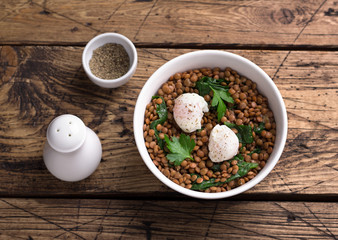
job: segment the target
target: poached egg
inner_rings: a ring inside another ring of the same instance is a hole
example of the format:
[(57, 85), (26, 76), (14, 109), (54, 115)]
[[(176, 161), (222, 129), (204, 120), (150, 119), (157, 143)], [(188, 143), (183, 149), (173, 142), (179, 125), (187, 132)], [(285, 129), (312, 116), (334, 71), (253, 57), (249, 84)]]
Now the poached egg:
[(210, 158), (212, 162), (223, 162), (223, 161), (231, 159), (237, 154), (239, 146), (239, 142), (238, 138), (234, 132), (229, 128), (225, 125), (216, 125), (212, 130), (210, 134), (208, 147), (209, 149), (209, 158)]
[(209, 111), (207, 102), (199, 95), (195, 93), (185, 93), (176, 98), (174, 103), (173, 114), (175, 120), (177, 124), (184, 132), (189, 133), (201, 129), (201, 121), (204, 113)]

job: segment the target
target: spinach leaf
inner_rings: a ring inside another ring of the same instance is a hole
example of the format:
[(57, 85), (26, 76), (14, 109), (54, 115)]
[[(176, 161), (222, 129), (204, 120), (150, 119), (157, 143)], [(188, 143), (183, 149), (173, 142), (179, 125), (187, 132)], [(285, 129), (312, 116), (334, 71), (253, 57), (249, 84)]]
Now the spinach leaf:
[(155, 120), (150, 124), (150, 128), (154, 130), (155, 132), (155, 136), (159, 145), (161, 149), (163, 149), (165, 141), (159, 137), (159, 132), (156, 128), (156, 127), (158, 124), (162, 124), (167, 120), (168, 114), (166, 104), (163, 98), (164, 97), (154, 96), (151, 98), (154, 99), (160, 98), (162, 99), (162, 103), (161, 104), (157, 104), (156, 111), (159, 117), (159, 118)]
[(238, 161), (237, 165), (239, 168), (237, 174), (241, 177), (245, 176), (250, 170), (256, 168), (258, 165), (258, 163), (254, 163), (242, 161)]
[(157, 104), (156, 113), (158, 114), (159, 118), (160, 119), (157, 119), (162, 121), (161, 125), (167, 118), (168, 114), (166, 105), (164, 100), (163, 97), (159, 96), (153, 96), (152, 99), (156, 99), (160, 98), (162, 99), (162, 103), (161, 104)]
[(219, 186), (224, 183), (219, 182), (215, 183), (215, 178), (212, 178), (208, 180), (198, 184), (199, 183), (193, 183), (191, 189), (194, 190), (204, 190), (211, 187), (215, 186)]
[(242, 154), (238, 154), (231, 160), (229, 160), (230, 162), (234, 160), (238, 160), (237, 161), (238, 170), (237, 173), (233, 175), (229, 178), (228, 178), (226, 182), (229, 182), (233, 180), (244, 176), (252, 169), (256, 168), (259, 165), (256, 163), (249, 163), (244, 161), (244, 157)]
[(251, 152), (247, 155), (251, 156), (253, 153), (260, 153), (261, 151), (261, 149), (257, 147), (258, 148), (256, 148)]
[(265, 124), (266, 123), (263, 122), (259, 123), (260, 124), (256, 127), (254, 127), (254, 132), (257, 133), (261, 133), (265, 128)]
[(238, 133), (236, 134), (240, 142), (244, 144), (251, 144), (253, 141), (252, 129), (250, 125), (237, 125), (233, 123), (228, 122), (224, 122), (225, 125), (230, 128), (234, 128), (237, 129)]
[(234, 123), (226, 122), (224, 122), (225, 125), (230, 128), (234, 128), (238, 129), (236, 127), (238, 126)]
[[(239, 153), (240, 154), (238, 154), (235, 156), (234, 156), (233, 160), (241, 161), (245, 160), (244, 159), (244, 156), (243, 155)], [(231, 162), (232, 160), (229, 160), (231, 164)]]
[(203, 81), (203, 77), (202, 79), (196, 82), (196, 87), (198, 90), (199, 92), (199, 96), (200, 94), (203, 98), (206, 94), (207, 95), (210, 93), (211, 89), (208, 83)]
[(211, 166), (212, 171), (216, 172), (221, 170), (220, 169), (221, 164), (219, 163), (217, 164), (213, 164), (212, 168)]
[(258, 165), (258, 163), (249, 163), (244, 161), (244, 156), (240, 154), (239, 154), (234, 157), (234, 159), (228, 161), (238, 160), (237, 161), (237, 165), (239, 168), (236, 174), (231, 175), (226, 181), (222, 182), (215, 182), (215, 178), (211, 178), (207, 181), (203, 181), (203, 182), (199, 184), (195, 182), (192, 185), (191, 189), (194, 190), (204, 190), (213, 186), (219, 186), (223, 184), (244, 176), (252, 169), (256, 168)]
[(195, 146), (195, 141), (188, 136), (184, 134), (181, 134), (179, 138), (179, 139), (173, 136), (171, 141), (167, 135), (165, 135), (165, 142), (167, 143), (167, 147), (171, 153), (167, 154), (167, 158), (170, 162), (174, 163), (175, 166), (179, 166), (186, 158), (193, 160), (193, 159), (190, 155)]

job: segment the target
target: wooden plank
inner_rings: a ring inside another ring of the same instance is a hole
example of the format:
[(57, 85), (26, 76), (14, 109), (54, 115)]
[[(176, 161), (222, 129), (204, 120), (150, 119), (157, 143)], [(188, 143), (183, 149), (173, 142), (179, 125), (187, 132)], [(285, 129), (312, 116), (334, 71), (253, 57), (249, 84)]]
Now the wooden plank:
[[(41, 196), (95, 194), (107, 195), (122, 194), (167, 194), (172, 192), (156, 179), (145, 166), (134, 144), (132, 125), (133, 111), (138, 94), (148, 77), (160, 66), (167, 61), (181, 54), (193, 50), (185, 49), (160, 49), (138, 48), (139, 64), (133, 79), (125, 85), (116, 89), (102, 89), (91, 83), (86, 76), (81, 66), (82, 47), (53, 47), (43, 46), (19, 47), (2, 46), (0, 50), (0, 113), (0, 195), (5, 196)], [(276, 167), (265, 180), (245, 194), (295, 194), (337, 196), (338, 191), (337, 134), (337, 105), (338, 53), (330, 51), (265, 51), (233, 50), (233, 52), (248, 58), (257, 64), (272, 77), (283, 95), (288, 113), (289, 125), (288, 138), (284, 153)], [(103, 155), (101, 164), (95, 173), (86, 180), (76, 183), (67, 183), (57, 180), (47, 172), (42, 160), (42, 151), (47, 127), (50, 121), (57, 116), (66, 113), (75, 114), (97, 133), (103, 143)]]
[(214, 0), (194, 1), (171, 1), (166, 0), (146, 1), (115, 1), (93, 0), (88, 1), (72, 0), (49, 1), (37, 0), (28, 1), (24, 0), (10, 1), (11, 0), (2, 1), (0, 17), (0, 44), (78, 44), (83, 45), (96, 35), (103, 32), (117, 32), (125, 35), (136, 44), (143, 45), (165, 45), (169, 46), (181, 44), (188, 46), (211, 46), (215, 45), (242, 46), (240, 45), (286, 47), (299, 46), (310, 46), (336, 48), (338, 40), (337, 31), (338, 27), (336, 2), (332, 0), (317, 0), (305, 1), (283, 0), (255, 1), (251, 0), (237, 1), (218, 1)]
[(217, 201), (154, 201), (74, 199), (0, 199), (0, 220), (1, 238), (20, 239), (108, 239), (181, 239), (184, 235), (184, 239), (293, 239), (337, 239), (338, 233), (338, 203), (304, 202), (269, 202)]

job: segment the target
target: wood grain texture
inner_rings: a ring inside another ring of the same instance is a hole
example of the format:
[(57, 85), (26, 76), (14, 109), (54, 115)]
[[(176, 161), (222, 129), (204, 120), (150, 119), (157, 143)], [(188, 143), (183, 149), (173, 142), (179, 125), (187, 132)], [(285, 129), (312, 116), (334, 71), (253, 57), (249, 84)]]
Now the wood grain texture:
[[(19, 196), (93, 195), (136, 194), (168, 193), (172, 192), (156, 179), (145, 166), (134, 143), (132, 124), (134, 106), (139, 92), (147, 79), (157, 68), (167, 61), (181, 54), (193, 50), (185, 49), (138, 49), (139, 63), (136, 73), (129, 83), (117, 89), (104, 89), (96, 86), (85, 76), (81, 64), (82, 47), (58, 47), (38, 46), (34, 47), (2, 46), (0, 50), (0, 192), (2, 196)], [(337, 52), (305, 51), (259, 51), (237, 50), (232, 52), (239, 54), (253, 61), (271, 76), (282, 93), (288, 111), (289, 127), (287, 143), (282, 157), (277, 165), (266, 179), (245, 194), (310, 194), (337, 196), (338, 191), (337, 134), (338, 117), (337, 112), (338, 56)], [(75, 114), (97, 133), (103, 145), (103, 154), (101, 163), (95, 173), (86, 180), (75, 183), (67, 183), (57, 180), (46, 170), (42, 158), (42, 151), (47, 127), (50, 121), (57, 116), (66, 113)]]
[(171, 1), (164, 0), (142, 1), (120, 0), (116, 1), (94, 0), (87, 1), (73, 0), (48, 1), (40, 0), (6, 0), (1, 2), (0, 25), (0, 44), (50, 44), (83, 45), (96, 35), (105, 32), (117, 32), (123, 34), (139, 45), (160, 45), (173, 46), (177, 45), (194, 46), (218, 46), (222, 45), (235, 46), (273, 46), (278, 47), (289, 46), (311, 46), (337, 48), (338, 37), (337, 6), (335, 0), (320, 0), (302, 1), (284, 0), (254, 1), (250, 0), (236, 1), (217, 1), (213, 0), (195, 1)]
[(126, 200), (50, 199), (0, 199), (0, 239), (7, 239), (103, 239), (250, 239), (337, 239), (338, 233), (338, 203), (290, 202), (274, 202), (212, 201), (141, 201)]

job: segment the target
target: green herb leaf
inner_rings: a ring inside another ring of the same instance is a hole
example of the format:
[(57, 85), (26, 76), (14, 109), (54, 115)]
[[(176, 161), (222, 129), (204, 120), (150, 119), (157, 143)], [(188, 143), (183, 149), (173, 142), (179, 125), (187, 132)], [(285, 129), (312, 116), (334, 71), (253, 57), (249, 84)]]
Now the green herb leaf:
[(219, 186), (224, 183), (219, 182), (215, 183), (215, 178), (212, 178), (208, 180), (198, 184), (199, 183), (193, 183), (191, 188), (189, 189), (196, 190), (204, 190), (211, 187), (215, 186)]
[(159, 145), (161, 149), (163, 149), (165, 141), (159, 137), (159, 132), (156, 128), (156, 127), (158, 124), (162, 124), (167, 120), (168, 114), (166, 104), (163, 98), (164, 97), (154, 96), (151, 98), (154, 99), (160, 98), (162, 99), (162, 103), (161, 104), (157, 104), (156, 111), (159, 117), (159, 118), (154, 121), (150, 124), (150, 128), (154, 130), (155, 132), (155, 136)]
[(188, 136), (184, 134), (181, 134), (179, 138), (179, 139), (173, 136), (171, 141), (167, 135), (165, 135), (165, 142), (167, 143), (167, 147), (171, 153), (167, 154), (167, 158), (170, 162), (174, 163), (175, 166), (179, 166), (182, 162), (184, 160), (187, 158), (193, 160), (193, 159), (190, 155), (195, 146), (195, 141)]
[(199, 94), (202, 96), (209, 94), (212, 89), (213, 93), (213, 98), (211, 104), (212, 107), (216, 107), (217, 105), (218, 121), (222, 120), (221, 119), (224, 115), (226, 111), (226, 106), (224, 102), (225, 101), (230, 103), (234, 103), (233, 99), (228, 91), (228, 87), (226, 86), (221, 85), (221, 84), (224, 80), (220, 79), (216, 79), (209, 77), (204, 77), (196, 83), (196, 86), (199, 91)]
[(225, 101), (230, 103), (234, 103), (233, 97), (232, 99), (230, 92), (229, 94), (228, 90), (221, 89), (220, 91), (219, 89), (219, 94), (221, 98)]
[(256, 168), (258, 165), (258, 163), (252, 163), (244, 161), (244, 157), (242, 154), (238, 154), (231, 160), (229, 160), (230, 162), (234, 160), (238, 160), (237, 161), (238, 170), (237, 173), (233, 175), (229, 178), (226, 181), (226, 183), (236, 179), (244, 176), (252, 169)]
[(204, 182), (197, 184), (199, 183), (194, 182), (192, 185), (191, 189), (194, 190), (204, 190), (213, 186), (219, 186), (223, 184), (244, 176), (252, 169), (256, 168), (258, 165), (258, 163), (249, 163), (244, 161), (244, 156), (240, 154), (239, 154), (234, 157), (234, 159), (228, 161), (238, 160), (237, 161), (237, 166), (239, 167), (237, 173), (233, 175), (230, 176), (226, 181), (222, 182), (215, 182), (215, 178), (211, 178), (207, 181), (202, 181)]
[(221, 164), (219, 163), (217, 164), (213, 164), (212, 168), (211, 166), (212, 171), (216, 172), (219, 171), (220, 171)]
[(237, 165), (239, 168), (237, 174), (241, 177), (245, 176), (250, 170), (256, 168), (258, 165), (258, 163), (254, 163), (242, 161), (238, 161), (237, 164)]
[(265, 124), (266, 123), (262, 122), (256, 127), (254, 127), (254, 132), (257, 133), (261, 133), (265, 128)]
[(217, 106), (217, 113), (218, 121), (220, 121), (222, 117), (223, 117), (226, 112), (226, 106), (222, 99), (217, 91), (213, 89), (214, 93), (211, 105), (213, 107)]
[(163, 97), (157, 96), (153, 96), (152, 99), (156, 99), (160, 98), (162, 99), (162, 103), (161, 104), (157, 104), (156, 113), (158, 114), (159, 118), (159, 119), (163, 119), (162, 120), (160, 120), (164, 122), (167, 118), (168, 114), (166, 105), (164, 100)]
[(234, 123), (226, 122), (224, 122), (225, 125), (230, 128), (235, 128), (238, 126)]
[(233, 100), (230, 94), (227, 90), (221, 90), (223, 89), (217, 90), (212, 87), (210, 88), (212, 89), (214, 94), (213, 95), (212, 104), (211, 102), (212, 107), (218, 106), (217, 107), (217, 112), (218, 120), (219, 122), (226, 112), (226, 108), (227, 109), (225, 104), (224, 101), (228, 102), (233, 103)]
[(196, 82), (196, 88), (198, 89), (199, 93), (199, 95), (203, 96), (204, 98), (204, 96), (209, 94), (211, 90), (211, 88), (210, 88), (208, 83), (203, 81), (203, 79), (202, 79)]
[(251, 126), (247, 125), (239, 125), (237, 128), (239, 136), (241, 136), (240, 142), (246, 144), (251, 144), (253, 141), (252, 129)]
[(260, 153), (261, 151), (261, 149), (259, 148), (255, 148), (253, 151), (248, 154), (250, 156), (254, 153)]
[(251, 144), (253, 141), (252, 129), (251, 126), (247, 125), (237, 125), (233, 123), (225, 122), (224, 123), (225, 125), (230, 128), (234, 128), (237, 129), (238, 133), (236, 134), (240, 142), (244, 144)]
[(210, 93), (211, 89), (210, 87), (212, 87), (215, 89), (228, 89), (229, 87), (221, 85), (221, 82), (227, 82), (223, 79), (216, 79), (209, 77), (205, 76), (200, 79), (200, 80), (196, 82), (196, 88), (199, 90), (199, 94), (202, 96), (206, 95)]
[[(241, 161), (245, 160), (244, 159), (244, 156), (243, 155), (239, 153), (240, 154), (238, 154), (235, 156), (234, 156), (233, 160)], [(232, 161), (232, 160), (228, 160), (231, 161)]]

